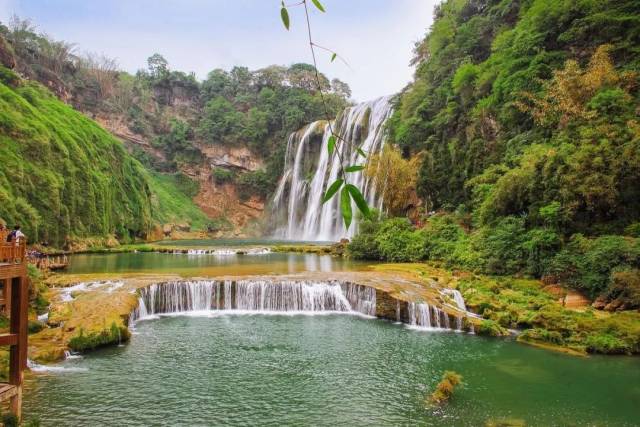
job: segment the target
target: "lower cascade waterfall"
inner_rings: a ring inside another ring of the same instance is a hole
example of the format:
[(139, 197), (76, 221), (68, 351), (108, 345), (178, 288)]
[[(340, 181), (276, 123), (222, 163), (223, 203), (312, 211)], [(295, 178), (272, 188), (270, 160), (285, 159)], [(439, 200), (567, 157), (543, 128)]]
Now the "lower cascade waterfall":
[[(324, 312), (347, 313), (358, 313), (373, 317), (377, 316), (405, 323), (411, 326), (436, 329), (473, 330), (473, 324), (463, 325), (463, 320), (469, 313), (464, 308), (464, 300), (460, 294), (450, 290), (442, 290), (443, 295), (449, 295), (459, 303), (458, 307), (445, 304), (454, 310), (447, 311), (433, 304), (402, 301), (381, 293), (382, 312), (378, 313), (376, 288), (358, 284), (333, 280), (324, 281), (306, 280), (252, 280), (210, 280), (176, 281), (157, 283), (138, 290), (138, 307), (131, 313), (130, 322), (165, 314), (175, 314), (199, 312), (226, 311), (241, 313), (320, 313)], [(390, 313), (385, 311), (390, 297), (392, 306)]]
[(220, 310), (229, 310), (270, 313), (313, 312), (352, 312), (375, 316), (376, 306), (376, 296), (375, 289), (355, 284), (334, 282), (245, 280), (227, 281), (185, 281), (154, 284), (139, 290), (139, 305), (133, 314), (132, 321), (159, 314)]
[[(310, 124), (289, 137), (285, 157), (284, 171), (274, 195), (272, 203), (272, 215), (277, 226), (275, 233), (276, 237), (295, 240), (335, 241), (353, 236), (357, 230), (357, 216), (349, 230), (345, 230), (340, 214), (338, 196), (323, 204), (321, 200), (328, 187), (337, 179), (340, 168), (340, 157), (336, 155), (330, 156), (327, 147), (332, 130), (326, 121), (318, 121)], [(358, 154), (357, 147), (370, 156), (380, 153), (384, 145), (384, 123), (392, 114), (391, 97), (384, 97), (345, 109), (332, 124), (333, 129), (340, 137), (335, 148), (343, 153), (343, 166), (350, 165), (363, 164), (368, 160)], [(377, 189), (361, 170), (348, 176), (349, 182), (361, 188), (369, 206), (382, 210), (382, 199), (380, 195), (385, 189)], [(354, 204), (353, 211), (358, 211)]]
[[(409, 321), (409, 325), (430, 328), (434, 328), (451, 329), (450, 318), (448, 313), (435, 306), (425, 303), (408, 302)], [(461, 330), (462, 326), (462, 317), (456, 317), (457, 323), (455, 330)]]

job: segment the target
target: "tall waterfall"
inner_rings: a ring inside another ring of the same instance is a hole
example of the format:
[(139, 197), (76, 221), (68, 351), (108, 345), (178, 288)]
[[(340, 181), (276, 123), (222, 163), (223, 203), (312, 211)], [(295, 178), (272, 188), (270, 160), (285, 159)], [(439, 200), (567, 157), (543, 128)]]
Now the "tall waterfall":
[(325, 282), (309, 281), (278, 281), (256, 280), (220, 281), (202, 280), (158, 283), (139, 290), (139, 306), (133, 314), (133, 320), (164, 313), (178, 313), (217, 310), (230, 310), (260, 312), (355, 312), (373, 316), (376, 312), (376, 300), (375, 289), (355, 284), (330, 281)]
[[(273, 199), (273, 214), (277, 225), (276, 236), (284, 239), (336, 241), (342, 238), (353, 236), (357, 230), (357, 214), (349, 230), (345, 229), (340, 214), (338, 196), (323, 205), (321, 199), (328, 186), (337, 179), (340, 168), (340, 158), (335, 154), (330, 158), (327, 147), (331, 135), (329, 124), (325, 121), (317, 121), (290, 135), (286, 150), (284, 171)], [(384, 123), (392, 112), (390, 97), (384, 97), (367, 102), (345, 109), (332, 124), (334, 130), (346, 143), (339, 140), (336, 145), (336, 150), (342, 151), (344, 165), (362, 164), (368, 160), (358, 155), (356, 148), (360, 148), (370, 156), (381, 151), (384, 144)], [(382, 199), (374, 185), (362, 171), (348, 174), (349, 182), (361, 188), (369, 206), (382, 209)], [(351, 209), (358, 211), (354, 204)]]

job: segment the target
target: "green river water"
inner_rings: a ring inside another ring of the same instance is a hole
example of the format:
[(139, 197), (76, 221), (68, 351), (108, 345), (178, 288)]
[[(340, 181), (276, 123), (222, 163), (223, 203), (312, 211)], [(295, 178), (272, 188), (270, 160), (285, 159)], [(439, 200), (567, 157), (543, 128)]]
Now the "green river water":
[[(462, 333), (416, 330), (395, 323), (349, 315), (242, 315), (214, 313), (207, 317), (176, 316), (138, 322), (131, 342), (121, 347), (104, 349), (67, 361), (29, 378), (24, 401), (26, 420), (37, 416), (43, 426), (267, 425), (386, 426), (404, 425), (481, 426), (492, 420), (524, 420), (527, 426), (632, 426), (640, 424), (640, 358), (625, 357), (573, 357), (522, 345), (510, 340), (483, 338)], [(164, 271), (244, 272), (260, 274), (315, 270), (329, 271), (359, 269), (361, 265), (326, 256), (280, 254), (222, 257), (142, 253), (134, 254), (86, 255), (72, 257), (71, 272)], [(438, 409), (428, 408), (424, 402), (446, 369), (461, 373), (465, 382), (448, 405)]]

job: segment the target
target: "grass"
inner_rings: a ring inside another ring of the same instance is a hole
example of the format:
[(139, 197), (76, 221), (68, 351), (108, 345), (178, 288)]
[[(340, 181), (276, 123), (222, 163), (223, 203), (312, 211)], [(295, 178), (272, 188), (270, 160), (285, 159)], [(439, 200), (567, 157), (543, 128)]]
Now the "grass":
[(152, 203), (154, 218), (162, 223), (176, 223), (187, 222), (191, 225), (192, 229), (203, 230), (209, 221), (208, 217), (194, 204), (190, 197), (181, 190), (182, 183), (174, 174), (168, 174), (152, 173), (150, 179), (150, 187), (155, 197), (153, 198)]

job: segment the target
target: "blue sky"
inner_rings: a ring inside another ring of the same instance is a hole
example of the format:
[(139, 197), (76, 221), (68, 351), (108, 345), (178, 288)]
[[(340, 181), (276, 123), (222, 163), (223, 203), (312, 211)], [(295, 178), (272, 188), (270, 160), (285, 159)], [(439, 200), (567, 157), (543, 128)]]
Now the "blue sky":
[[(75, 43), (77, 50), (104, 54), (117, 59), (121, 68), (132, 72), (146, 66), (146, 58), (156, 51), (166, 57), (174, 70), (193, 71), (201, 79), (213, 68), (228, 69), (237, 64), (254, 69), (273, 64), (287, 65), (297, 62), (310, 62), (301, 7), (291, 9), (292, 30), (288, 32), (282, 26), (279, 15), (279, 0), (0, 0), (0, 20), (6, 22), (14, 14), (32, 20), (40, 30), (55, 38)], [(431, 24), (433, 9), (438, 0), (323, 0), (327, 14), (314, 11), (311, 16), (315, 42), (334, 49), (349, 62), (350, 68), (338, 62), (329, 63), (329, 54), (320, 53), (319, 69), (331, 77), (338, 77), (351, 85), (354, 99), (361, 101), (400, 91), (410, 80), (413, 72), (409, 63), (414, 42), (421, 38)]]

